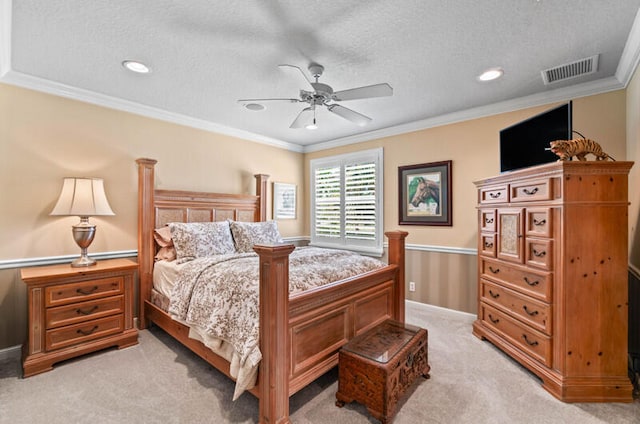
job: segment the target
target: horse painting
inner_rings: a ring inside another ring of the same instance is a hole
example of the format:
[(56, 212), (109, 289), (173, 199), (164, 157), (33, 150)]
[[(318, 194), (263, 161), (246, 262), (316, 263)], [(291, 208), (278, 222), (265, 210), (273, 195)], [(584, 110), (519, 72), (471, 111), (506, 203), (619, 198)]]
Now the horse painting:
[(418, 208), (421, 203), (428, 204), (429, 199), (432, 199), (437, 206), (434, 214), (437, 215), (440, 213), (440, 185), (439, 183), (420, 176), (414, 178), (411, 182), (410, 193), (412, 188), (415, 190), (410, 202), (413, 207)]

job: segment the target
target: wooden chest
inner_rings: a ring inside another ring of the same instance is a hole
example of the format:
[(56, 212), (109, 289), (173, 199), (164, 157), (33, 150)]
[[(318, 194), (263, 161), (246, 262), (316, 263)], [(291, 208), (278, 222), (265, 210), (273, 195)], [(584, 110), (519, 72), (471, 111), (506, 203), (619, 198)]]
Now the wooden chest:
[(341, 349), (339, 355), (339, 384), (336, 396), (336, 405), (341, 408), (346, 403), (356, 401), (366, 406), (371, 415), (378, 419), (384, 424), (390, 422), (396, 411), (399, 402), (418, 376), (429, 377), (430, 366), (428, 364), (428, 339), (427, 330), (391, 320), (387, 321), (354, 338)]

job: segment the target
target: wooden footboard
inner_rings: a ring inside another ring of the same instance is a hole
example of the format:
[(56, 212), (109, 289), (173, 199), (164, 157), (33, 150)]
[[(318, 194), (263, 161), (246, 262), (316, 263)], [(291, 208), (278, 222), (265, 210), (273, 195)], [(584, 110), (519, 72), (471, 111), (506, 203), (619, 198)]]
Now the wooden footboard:
[(389, 318), (404, 322), (404, 241), (408, 233), (397, 231), (386, 233), (389, 240), (389, 265), (385, 268), (311, 290), (289, 297), (288, 286), (288, 259), (295, 246), (289, 245), (267, 246), (255, 246), (254, 250), (260, 255), (260, 347), (263, 358), (260, 364), (259, 375), (260, 423), (289, 423), (289, 397), (338, 364), (338, 350), (353, 337)]
[[(249, 391), (259, 398), (259, 419), (261, 423), (277, 424), (289, 423), (289, 397), (337, 364), (338, 350), (351, 338), (388, 318), (404, 321), (405, 239), (408, 233), (401, 231), (386, 232), (389, 242), (388, 255), (389, 265), (384, 268), (288, 297), (289, 255), (295, 247), (289, 244), (254, 247), (260, 258), (260, 347), (263, 358), (260, 364), (257, 387)], [(229, 376), (229, 363), (209, 350), (201, 343), (188, 338), (188, 328), (172, 319), (150, 302), (155, 248), (153, 230), (165, 223), (167, 217), (183, 222), (223, 220), (227, 219), (266, 220), (266, 195), (267, 175), (257, 175), (256, 196), (154, 190), (154, 168), (156, 161), (151, 159), (138, 159), (139, 187), (139, 228), (138, 232), (140, 291), (139, 324), (143, 329), (152, 321), (222, 372)]]

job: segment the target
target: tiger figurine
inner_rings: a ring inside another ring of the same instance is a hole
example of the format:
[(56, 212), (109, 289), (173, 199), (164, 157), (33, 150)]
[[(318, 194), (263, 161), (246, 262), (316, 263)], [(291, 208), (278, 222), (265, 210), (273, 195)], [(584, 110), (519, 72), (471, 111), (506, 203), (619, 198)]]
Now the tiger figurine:
[(580, 161), (586, 161), (586, 155), (590, 153), (594, 155), (597, 161), (611, 159), (609, 160), (616, 161), (613, 158), (603, 151), (600, 145), (591, 139), (584, 139), (561, 140), (550, 141), (550, 148), (544, 150), (549, 150), (559, 157), (558, 161), (568, 161), (574, 156)]

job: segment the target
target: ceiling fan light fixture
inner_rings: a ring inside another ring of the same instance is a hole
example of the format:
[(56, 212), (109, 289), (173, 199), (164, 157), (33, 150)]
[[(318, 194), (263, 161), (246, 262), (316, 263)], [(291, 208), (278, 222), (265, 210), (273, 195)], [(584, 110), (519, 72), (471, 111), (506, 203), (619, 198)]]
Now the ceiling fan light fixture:
[(151, 72), (151, 70), (148, 66), (141, 62), (132, 60), (126, 60), (122, 62), (122, 66), (126, 69), (133, 72), (137, 73), (146, 74)]
[(318, 128), (317, 124), (316, 123), (314, 119), (313, 123), (308, 124), (304, 127), (309, 130), (314, 130)]
[(263, 104), (257, 103), (248, 103), (244, 105), (245, 108), (252, 111), (261, 111), (266, 109), (266, 108)]
[(491, 68), (486, 70), (476, 78), (480, 81), (483, 82), (491, 81), (499, 78), (504, 74), (504, 70), (501, 68), (497, 67), (495, 68)]

